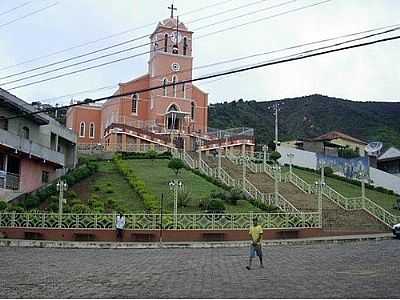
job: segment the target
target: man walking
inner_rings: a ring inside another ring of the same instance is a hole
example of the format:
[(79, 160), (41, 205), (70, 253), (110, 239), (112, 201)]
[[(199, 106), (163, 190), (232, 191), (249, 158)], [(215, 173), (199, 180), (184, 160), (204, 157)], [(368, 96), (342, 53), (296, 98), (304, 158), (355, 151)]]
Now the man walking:
[(249, 270), (251, 269), (252, 259), (255, 257), (256, 253), (259, 258), (260, 262), (260, 267), (264, 269), (262, 258), (262, 250), (261, 246), (263, 231), (262, 227), (258, 224), (258, 220), (257, 219), (253, 219), (253, 226), (250, 227), (249, 234), (252, 240), (252, 242), (250, 246), (250, 250), (249, 265), (245, 267)]
[(119, 213), (117, 216), (116, 221), (117, 239), (117, 240), (122, 241), (123, 239), (123, 231), (125, 224), (125, 218), (122, 213)]

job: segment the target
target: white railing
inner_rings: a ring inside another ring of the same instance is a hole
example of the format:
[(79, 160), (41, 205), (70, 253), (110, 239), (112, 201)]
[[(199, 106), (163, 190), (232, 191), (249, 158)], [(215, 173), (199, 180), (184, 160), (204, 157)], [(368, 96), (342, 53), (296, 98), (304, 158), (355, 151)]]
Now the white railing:
[(256, 199), (265, 204), (269, 205), (276, 204), (272, 202), (272, 198), (271, 194), (266, 194), (258, 190), (249, 180), (245, 179), (244, 178), (244, 183), (243, 180), (238, 180), (239, 184), (242, 185), (242, 189), (252, 198)]
[[(321, 227), (318, 213), (253, 213), (231, 214), (176, 214), (177, 221), (175, 226), (175, 219), (173, 214), (126, 214), (125, 217), (126, 222), (125, 229), (134, 230), (160, 230), (160, 228), (168, 230), (247, 230), (252, 223), (253, 218), (257, 218), (258, 222), (266, 229), (317, 228)], [(37, 228), (50, 229), (54, 228), (71, 229), (106, 229), (113, 230), (115, 226), (116, 215), (112, 214), (62, 214), (61, 217), (55, 213), (0, 213), (0, 228)]]
[(378, 219), (382, 222), (391, 227), (392, 226), (396, 224), (400, 223), (400, 216), (397, 216), (392, 214), (371, 200), (365, 197), (364, 198), (363, 204), (364, 210), (365, 210), (373, 216)]
[[(284, 196), (279, 193), (274, 193), (274, 195), (275, 205), (281, 208), (283, 211), (288, 212), (298, 212), (298, 209), (289, 202)], [(275, 196), (276, 195), (278, 196)]]
[[(229, 175), (222, 167), (220, 170), (220, 175), (219, 179), (226, 185), (232, 187), (236, 187), (236, 180)], [(217, 171), (218, 173), (218, 170)]]
[(119, 151), (140, 153), (147, 152), (151, 150), (158, 152), (164, 152), (170, 150), (170, 147), (166, 145), (154, 144), (131, 144), (111, 143), (109, 144), (78, 144), (77, 146), (78, 152), (85, 154), (101, 153), (106, 152), (115, 152)]
[(199, 169), (208, 176), (211, 177), (216, 177), (216, 169), (211, 168), (204, 160), (200, 160), (199, 163)]
[(291, 172), (292, 173), (286, 173), (284, 177), (284, 180), (293, 184), (294, 185), (303, 192), (306, 193), (310, 194), (314, 192), (314, 189), (312, 185), (308, 183), (297, 175), (295, 173)]
[(190, 168), (194, 169), (196, 165), (195, 161), (194, 160), (187, 152), (183, 152), (183, 159)]

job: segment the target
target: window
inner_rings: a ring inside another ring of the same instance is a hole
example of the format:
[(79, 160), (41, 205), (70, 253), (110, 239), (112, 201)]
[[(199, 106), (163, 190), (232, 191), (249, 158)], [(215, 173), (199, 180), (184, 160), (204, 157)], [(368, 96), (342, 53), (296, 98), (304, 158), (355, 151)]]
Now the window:
[(29, 139), (29, 128), (25, 126), (22, 128), (22, 134), (23, 138), (28, 139)]
[(90, 123), (89, 133), (89, 137), (93, 139), (95, 138), (95, 125), (92, 121), (92, 123)]
[(49, 181), (49, 172), (47, 171), (42, 171), (42, 183), (48, 183)]
[(182, 97), (185, 98), (186, 98), (186, 92), (185, 83), (183, 83), (182, 86)]
[(183, 55), (187, 55), (187, 49), (188, 45), (187, 44), (187, 39), (188, 38), (184, 37), (183, 42)]
[(167, 79), (164, 78), (163, 81), (163, 96), (167, 96), (168, 95), (167, 92), (167, 85), (166, 87), (167, 83)]
[(0, 116), (0, 129), (7, 130), (8, 130), (8, 120), (4, 117)]
[(137, 114), (138, 114), (138, 105), (139, 95), (136, 93), (132, 95), (132, 107), (131, 109), (132, 113)]
[(81, 137), (85, 137), (85, 124), (86, 123), (82, 122), (80, 124), (80, 132), (79, 136)]
[(164, 52), (167, 52), (168, 48), (168, 34), (165, 34), (164, 37)]
[(193, 101), (191, 104), (191, 119), (194, 120), (195, 114), (195, 105)]
[(173, 97), (176, 97), (177, 91), (176, 87), (177, 77), (175, 74), (172, 78), (173, 88)]

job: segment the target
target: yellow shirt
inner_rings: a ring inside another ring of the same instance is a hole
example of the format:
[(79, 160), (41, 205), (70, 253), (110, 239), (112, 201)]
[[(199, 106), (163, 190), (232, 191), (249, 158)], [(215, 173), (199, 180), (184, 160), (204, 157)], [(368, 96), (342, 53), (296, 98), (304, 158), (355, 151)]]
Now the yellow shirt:
[(249, 233), (253, 241), (256, 242), (260, 236), (261, 235), (260, 241), (261, 243), (263, 230), (260, 224), (256, 226), (252, 226), (249, 231)]

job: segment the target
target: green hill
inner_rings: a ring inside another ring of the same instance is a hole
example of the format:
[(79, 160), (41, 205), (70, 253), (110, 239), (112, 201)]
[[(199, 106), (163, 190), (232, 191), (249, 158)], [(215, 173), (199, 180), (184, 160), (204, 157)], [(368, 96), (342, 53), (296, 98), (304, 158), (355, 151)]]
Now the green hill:
[(392, 146), (400, 147), (400, 102), (359, 102), (341, 99), (320, 95), (311, 95), (302, 97), (262, 102), (240, 100), (228, 103), (210, 104), (209, 109), (209, 126), (215, 128), (250, 127), (254, 128), (256, 137), (258, 143), (265, 143), (274, 140), (274, 117), (272, 111), (269, 107), (276, 102), (283, 103), (280, 107), (279, 118), (279, 141), (299, 139), (307, 137), (314, 137), (330, 131), (339, 131), (367, 141), (384, 141), (385, 147)]

